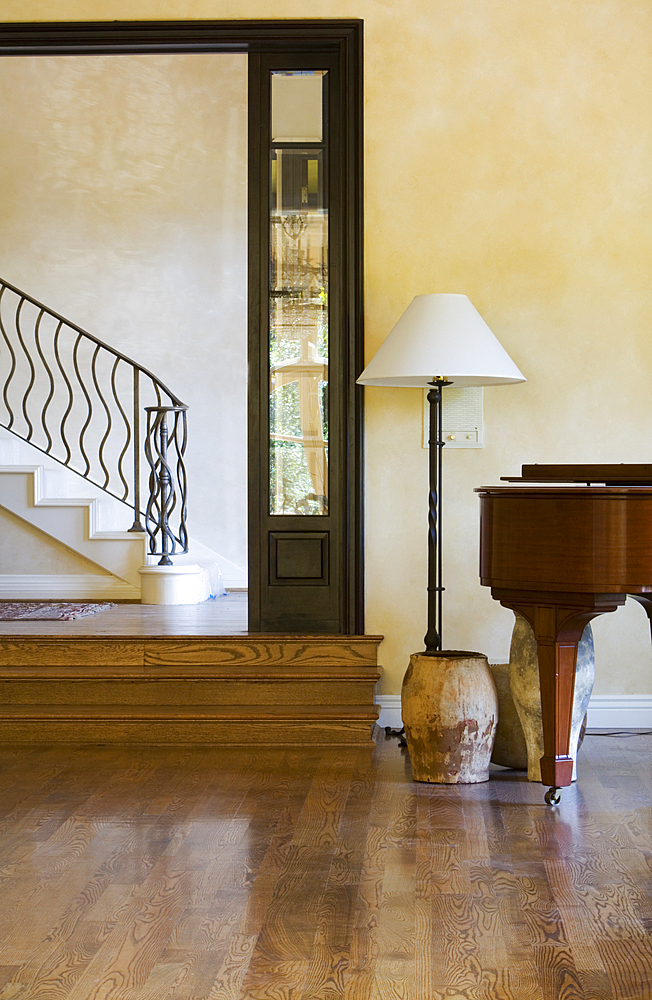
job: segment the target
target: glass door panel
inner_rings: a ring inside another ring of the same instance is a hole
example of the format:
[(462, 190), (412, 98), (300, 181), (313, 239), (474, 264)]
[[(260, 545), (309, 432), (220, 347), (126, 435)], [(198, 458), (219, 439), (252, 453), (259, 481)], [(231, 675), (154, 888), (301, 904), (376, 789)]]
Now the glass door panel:
[(326, 71), (304, 70), (271, 73), (272, 107), (270, 169), (269, 378), (270, 459), (269, 480), (270, 515), (328, 515), (328, 392), (329, 370), (328, 275), (328, 241), (327, 152), (324, 140)]

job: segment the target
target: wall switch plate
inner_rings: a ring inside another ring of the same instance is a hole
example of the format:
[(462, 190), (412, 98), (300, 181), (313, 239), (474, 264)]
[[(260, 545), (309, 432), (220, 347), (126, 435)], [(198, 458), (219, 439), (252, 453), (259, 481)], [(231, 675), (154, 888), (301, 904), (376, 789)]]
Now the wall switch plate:
[[(442, 435), (446, 448), (483, 448), (483, 387), (458, 388), (452, 385), (442, 388)], [(423, 448), (429, 448), (429, 406), (427, 398), (428, 390), (424, 394), (423, 423)]]

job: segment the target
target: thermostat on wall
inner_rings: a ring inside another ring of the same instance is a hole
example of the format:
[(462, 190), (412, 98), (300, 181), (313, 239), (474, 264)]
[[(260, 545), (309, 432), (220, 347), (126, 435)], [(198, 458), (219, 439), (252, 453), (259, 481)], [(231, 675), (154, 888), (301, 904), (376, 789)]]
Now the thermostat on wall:
[[(483, 448), (483, 387), (457, 388), (451, 385), (442, 389), (442, 434), (446, 448)], [(427, 399), (428, 391), (424, 393), (423, 448), (429, 448), (429, 404)]]

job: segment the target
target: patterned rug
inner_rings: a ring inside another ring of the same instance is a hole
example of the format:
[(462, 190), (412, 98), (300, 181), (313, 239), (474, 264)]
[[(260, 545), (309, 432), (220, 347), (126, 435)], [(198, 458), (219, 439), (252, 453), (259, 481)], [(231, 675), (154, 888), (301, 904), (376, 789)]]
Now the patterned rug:
[(95, 603), (75, 602), (58, 603), (52, 602), (0, 602), (0, 621), (29, 620), (59, 620), (68, 621), (92, 615), (115, 606), (112, 602)]

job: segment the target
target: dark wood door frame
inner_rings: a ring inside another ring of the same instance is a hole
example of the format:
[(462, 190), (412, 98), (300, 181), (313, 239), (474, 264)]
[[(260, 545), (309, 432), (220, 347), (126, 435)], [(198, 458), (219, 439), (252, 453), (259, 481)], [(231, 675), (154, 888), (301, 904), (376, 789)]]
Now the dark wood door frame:
[[(324, 630), (317, 621), (313, 630), (363, 634), (364, 628), (362, 520), (362, 397), (355, 380), (363, 366), (362, 215), (362, 20), (242, 20), (0, 23), (0, 56), (240, 52), (254, 56), (266, 53), (333, 53), (337, 56), (338, 85), (343, 95), (341, 128), (342, 146), (340, 157), (343, 190), (340, 271), (341, 305), (338, 316), (343, 334), (338, 359), (342, 387), (339, 444), (343, 460), (341, 493), (345, 508), (338, 554), (337, 617)], [(251, 630), (271, 627), (260, 601), (265, 589), (255, 579), (250, 586)], [(254, 440), (261, 441), (260, 404), (250, 405), (250, 432)], [(260, 489), (260, 461), (250, 460), (250, 491)], [(250, 232), (250, 260), (260, 260), (260, 226), (257, 237)], [(260, 268), (250, 284), (250, 301), (260, 302)], [(250, 310), (250, 337), (260, 336), (260, 319), (255, 310)], [(252, 361), (253, 375), (261, 382), (259, 354)], [(250, 540), (260, 547), (261, 531), (251, 527)], [(250, 144), (256, 141), (256, 129), (250, 127)], [(260, 551), (253, 554), (260, 567)], [(250, 513), (250, 525), (256, 513)]]

